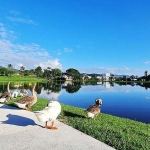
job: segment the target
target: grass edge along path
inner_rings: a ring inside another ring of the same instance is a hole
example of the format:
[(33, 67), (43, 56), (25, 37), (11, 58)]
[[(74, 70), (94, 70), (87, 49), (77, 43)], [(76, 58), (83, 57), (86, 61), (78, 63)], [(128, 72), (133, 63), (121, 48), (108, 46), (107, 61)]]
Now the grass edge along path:
[[(135, 121), (128, 119), (117, 117), (110, 115), (101, 113), (95, 120), (91, 119), (88, 119), (86, 113), (83, 108), (78, 108), (71, 106), (61, 104), (62, 108), (61, 114), (58, 116), (58, 120), (63, 123), (73, 127), (74, 128), (100, 141), (105, 143), (110, 146), (113, 147), (118, 150), (149, 150), (150, 148), (150, 124), (147, 124)], [(32, 107), (32, 111), (42, 110), (48, 103), (50, 101), (42, 98), (38, 98), (38, 99), (37, 103), (33, 106)], [(9, 105), (13, 105), (13, 100), (10, 100)], [(18, 97), (17, 100), (19, 99)]]

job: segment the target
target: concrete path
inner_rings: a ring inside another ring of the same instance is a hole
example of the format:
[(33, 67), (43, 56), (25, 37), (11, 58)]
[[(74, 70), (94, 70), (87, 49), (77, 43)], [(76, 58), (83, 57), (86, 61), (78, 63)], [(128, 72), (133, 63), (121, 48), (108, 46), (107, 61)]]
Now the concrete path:
[(0, 104), (0, 149), (3, 150), (114, 150), (113, 148), (77, 130), (58, 121), (55, 122), (55, 126), (59, 129), (57, 130), (51, 130), (43, 128), (44, 124), (40, 123), (37, 119), (34, 113), (12, 107), (5, 105)]

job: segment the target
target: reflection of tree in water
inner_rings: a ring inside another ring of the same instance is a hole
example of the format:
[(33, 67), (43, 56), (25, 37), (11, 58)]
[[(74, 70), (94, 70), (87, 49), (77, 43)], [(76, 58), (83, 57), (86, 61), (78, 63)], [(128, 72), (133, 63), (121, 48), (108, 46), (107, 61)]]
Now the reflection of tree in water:
[(134, 82), (115, 82), (115, 84), (117, 84), (121, 86), (124, 85), (129, 85), (134, 86), (138, 84)]
[[(38, 82), (35, 88), (36, 93), (37, 91), (37, 94), (41, 94), (41, 91), (43, 87), (42, 83), (39, 82), (39, 84)], [(32, 90), (32, 87), (31, 88)]]
[(0, 93), (4, 93), (2, 92), (6, 91), (7, 85), (7, 83), (5, 82), (1, 82), (0, 85)]
[(81, 83), (73, 83), (72, 85), (68, 84), (66, 85), (68, 86), (64, 87), (68, 93), (74, 93), (78, 91), (81, 87)]
[(56, 82), (48, 82), (44, 84), (43, 83), (44, 90), (47, 90), (47, 92), (45, 93), (50, 94), (51, 92), (58, 93), (61, 91), (61, 82), (54, 81)]
[(109, 82), (110, 86), (113, 87), (114, 87), (114, 82)]
[(149, 87), (150, 89), (150, 83), (140, 83), (142, 82), (136, 84), (142, 87), (145, 87), (146, 91)]
[[(41, 82), (37, 83), (36, 87), (35, 88), (35, 92), (36, 90), (37, 94), (41, 94), (43, 88), (45, 90), (48, 95), (52, 93), (50, 92), (59, 93), (61, 90), (61, 88), (66, 89), (67, 92), (70, 93), (74, 93), (78, 91), (81, 87), (82, 83), (76, 82), (75, 82), (71, 84), (67, 84), (67, 85), (62, 87), (62, 82), (58, 81), (50, 81), (46, 83)], [(19, 90), (24, 89), (28, 90), (28, 88), (31, 92), (32, 88), (32, 84), (34, 83), (24, 82), (11, 82), (10, 85), (10, 90), (14, 90), (18, 89)], [(110, 82), (110, 85), (113, 86), (114, 86), (114, 83), (120, 85), (120, 86), (124, 85), (125, 87), (125, 85), (136, 86), (140, 86), (146, 89), (150, 89), (150, 83), (138, 82)], [(7, 87), (7, 82), (0, 82), (0, 93), (3, 92), (5, 92)], [(94, 84), (89, 84), (92, 85)]]
[(51, 87), (50, 89), (52, 93), (53, 92), (57, 93), (61, 91), (61, 83), (54, 82)]

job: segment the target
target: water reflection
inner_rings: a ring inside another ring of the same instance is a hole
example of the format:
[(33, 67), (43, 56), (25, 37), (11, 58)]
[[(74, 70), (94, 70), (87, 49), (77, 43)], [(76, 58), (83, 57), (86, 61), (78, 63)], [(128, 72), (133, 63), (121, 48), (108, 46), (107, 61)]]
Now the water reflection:
[[(150, 94), (149, 90), (150, 88), (150, 84), (146, 83), (133, 83), (135, 82), (127, 83), (102, 82), (94, 83), (92, 85), (88, 83), (84, 84), (71, 82), (67, 82), (63, 82), (65, 83), (57, 82), (49, 82), (45, 83), (43, 82), (37, 83), (35, 90), (37, 94), (37, 97), (45, 98), (50, 100), (55, 99), (59, 100), (60, 102), (65, 104), (83, 108), (85, 108), (85, 109), (94, 102), (95, 98), (102, 98), (103, 102), (103, 104), (101, 108), (102, 113), (110, 114), (121, 117), (127, 118), (144, 122), (149, 123), (150, 123)], [(30, 82), (11, 82), (10, 86), (10, 90), (11, 92), (16, 91), (20, 91), (21, 89), (25, 89), (28, 91), (28, 95), (32, 94), (31, 93), (31, 87), (32, 83)], [(7, 86), (7, 82), (0, 82), (0, 91), (5, 91)]]

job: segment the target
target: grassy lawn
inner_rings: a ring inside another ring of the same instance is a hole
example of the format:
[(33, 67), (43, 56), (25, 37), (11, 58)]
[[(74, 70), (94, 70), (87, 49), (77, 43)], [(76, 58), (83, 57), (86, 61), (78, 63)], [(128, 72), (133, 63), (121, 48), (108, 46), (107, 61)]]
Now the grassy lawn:
[[(61, 103), (62, 109), (60, 116), (59, 114), (58, 120), (82, 132), (95, 138), (96, 139), (101, 141), (113, 147), (118, 150), (149, 150), (150, 148), (150, 124), (147, 124), (139, 122), (113, 116), (101, 113), (95, 120), (89, 119), (86, 117), (86, 113), (83, 109), (65, 105)], [(32, 111), (41, 110), (46, 106), (49, 101), (49, 100), (38, 98), (38, 102), (32, 107)], [(13, 100), (12, 100), (8, 103), (13, 106)], [(19, 99), (21, 98), (16, 98)]]
[(48, 81), (46, 79), (42, 78), (37, 78), (29, 77), (23, 76), (25, 77), (21, 76), (0, 76), (0, 81), (35, 81), (39, 82), (44, 81)]

